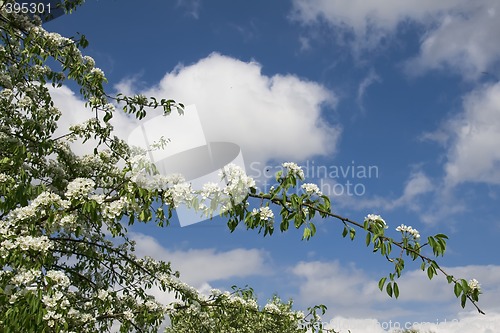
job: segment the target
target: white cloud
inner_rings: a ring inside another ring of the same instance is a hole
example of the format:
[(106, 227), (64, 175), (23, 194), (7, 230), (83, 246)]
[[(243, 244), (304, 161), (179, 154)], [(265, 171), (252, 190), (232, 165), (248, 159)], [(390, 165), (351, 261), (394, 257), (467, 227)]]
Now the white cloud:
[[(128, 95), (139, 93), (160, 98), (172, 98), (187, 105), (195, 104), (201, 120), (207, 141), (215, 142), (220, 141), (232, 142), (240, 145), (247, 164), (253, 161), (264, 162), (272, 159), (300, 161), (317, 155), (333, 154), (336, 150), (341, 131), (340, 125), (331, 125), (323, 118), (324, 106), (333, 108), (337, 102), (337, 98), (333, 93), (317, 83), (304, 80), (292, 75), (275, 75), (271, 77), (262, 74), (260, 65), (255, 62), (245, 62), (215, 53), (190, 66), (179, 66), (173, 71), (166, 74), (158, 85), (138, 91), (133, 78), (124, 80), (115, 86), (117, 90)], [(92, 111), (84, 108), (84, 102), (68, 88), (64, 86), (58, 89), (50, 89), (55, 103), (63, 112), (56, 135), (64, 135), (70, 125), (81, 123), (95, 115)], [(111, 122), (114, 127), (114, 135), (126, 140), (133, 129), (142, 123), (133, 117), (117, 110)], [(73, 146), (77, 153), (90, 152), (88, 148), (77, 145)], [(142, 122), (161, 114), (160, 110), (150, 113)], [(164, 133), (165, 138), (169, 138), (169, 133)], [(176, 113), (168, 117), (179, 117)]]
[(481, 87), (467, 95), (464, 100), (464, 112), (451, 120), (446, 129), (454, 139), (448, 150), (448, 159), (445, 166), (446, 176), (445, 182), (447, 187), (453, 186), (465, 182), (480, 182), (494, 184), (500, 184), (500, 151), (497, 146), (500, 141), (500, 83)]
[(453, 68), (467, 77), (474, 78), (497, 63), (500, 56), (500, 45), (493, 42), (500, 27), (500, 3), (495, 0), (480, 0), (476, 1), (458, 0), (415, 0), (405, 1), (391, 0), (382, 2), (378, 1), (353, 0), (349, 1), (335, 0), (294, 0), (291, 17), (305, 25), (314, 26), (323, 22), (334, 28), (334, 33), (343, 40), (346, 35), (351, 37), (351, 44), (356, 55), (361, 55), (364, 50), (372, 50), (380, 46), (383, 40), (392, 38), (409, 23), (421, 26), (424, 32), (421, 37), (422, 42), (419, 55), (408, 63), (406, 69), (414, 75), (429, 69)]
[(366, 93), (367, 88), (371, 85), (378, 82), (381, 82), (381, 79), (379, 75), (372, 69), (371, 69), (367, 75), (361, 82), (358, 87), (357, 100), (358, 105), (364, 112), (364, 109), (363, 100)]
[[(275, 75), (271, 77), (261, 74), (261, 66), (255, 62), (245, 62), (215, 53), (190, 66), (179, 66), (173, 71), (166, 74), (158, 85), (141, 92), (148, 96), (155, 96), (159, 98), (172, 98), (187, 105), (195, 103), (208, 141), (225, 141), (237, 143), (241, 146), (246, 162), (259, 161), (264, 162), (271, 159), (302, 160), (315, 155), (331, 154), (335, 152), (340, 132), (339, 126), (329, 124), (322, 116), (323, 105), (334, 107), (337, 101), (336, 96), (319, 84), (301, 79), (292, 75)], [(131, 92), (136, 89), (130, 81), (121, 83), (120, 89)]]
[[(353, 195), (342, 195), (334, 198), (335, 202), (345, 207), (356, 207), (356, 209), (366, 209), (375, 208), (388, 211), (401, 207), (405, 207), (413, 211), (420, 211), (420, 199), (427, 194), (432, 193), (437, 189), (432, 179), (427, 176), (424, 172), (418, 170), (411, 173), (404, 187), (403, 192), (398, 198), (389, 198), (378, 196), (368, 197)], [(321, 181), (326, 184), (331, 184), (331, 180), (325, 179)], [(334, 184), (328, 187), (330, 188), (334, 188)]]
[[(419, 269), (411, 270), (410, 267), (397, 282), (400, 288), (400, 295), (398, 299), (389, 298), (385, 293), (380, 291), (377, 284), (380, 277), (369, 276), (365, 271), (352, 265), (342, 266), (339, 261), (328, 262), (324, 261), (314, 261), (310, 262), (299, 262), (293, 267), (292, 272), (298, 279), (299, 291), (298, 301), (307, 304), (324, 304), (328, 306), (329, 312), (339, 316), (359, 318), (376, 318), (380, 320), (399, 320), (399, 318), (430, 318), (429, 322), (438, 318), (451, 315), (455, 318), (463, 311), (458, 300), (453, 293), (453, 285), (448, 284), (444, 276), (440, 275), (429, 281), (427, 274)], [(500, 278), (500, 266), (490, 265), (471, 265), (456, 267), (442, 267), (446, 272), (458, 278), (470, 279), (475, 278), (479, 280), (484, 293), (480, 297), (479, 307), (487, 313), (492, 312), (500, 312), (500, 307), (497, 300), (500, 295), (500, 288), (497, 283)], [(477, 311), (472, 305), (468, 304), (465, 311)]]
[(176, 6), (184, 9), (188, 15), (193, 17), (194, 19), (198, 19), (200, 14), (201, 8), (201, 0), (177, 0), (176, 2)]
[[(95, 112), (90, 109), (85, 107), (85, 102), (70, 89), (66, 85), (59, 88), (54, 88), (48, 86), (52, 98), (55, 105), (62, 113), (61, 117), (58, 121), (58, 127), (53, 136), (55, 138), (63, 136), (69, 132), (69, 127), (73, 125), (81, 124), (95, 116)], [(134, 117), (121, 112), (115, 112), (113, 118), (110, 122), (114, 128), (113, 134), (125, 140), (130, 132), (139, 125), (139, 121)], [(72, 143), (71, 147), (74, 153), (78, 155), (88, 154), (92, 153), (93, 149), (96, 145), (97, 141), (90, 139), (87, 143), (83, 145), (79, 142)]]
[(227, 251), (217, 251), (214, 249), (193, 249), (184, 251), (165, 249), (155, 238), (142, 234), (133, 233), (131, 238), (137, 242), (136, 253), (139, 257), (150, 256), (158, 260), (163, 260), (172, 263), (172, 269), (180, 271), (182, 280), (187, 283), (197, 288), (203, 287), (207, 283), (219, 280), (223, 280), (237, 277), (241, 277), (272, 274), (272, 269), (269, 263), (269, 256), (265, 251), (256, 249), (234, 249)]
[(423, 71), (430, 69), (458, 69), (465, 77), (474, 79), (498, 63), (500, 56), (500, 46), (492, 41), (496, 39), (500, 26), (500, 2), (485, 0), (470, 2), (463, 6), (451, 7), (439, 22), (437, 28), (429, 31), (423, 37), (419, 55), (407, 63), (406, 69), (412, 74), (417, 75)]

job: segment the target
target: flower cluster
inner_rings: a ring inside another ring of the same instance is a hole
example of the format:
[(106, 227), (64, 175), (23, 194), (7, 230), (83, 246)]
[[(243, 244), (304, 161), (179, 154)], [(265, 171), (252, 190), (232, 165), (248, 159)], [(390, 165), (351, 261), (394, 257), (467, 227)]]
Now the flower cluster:
[(272, 221), (274, 218), (274, 214), (272, 210), (267, 206), (263, 207), (260, 207), (258, 211), (255, 207), (254, 210), (253, 208), (252, 215), (256, 216), (258, 214), (260, 219), (266, 221)]
[(63, 325), (66, 321), (61, 312), (61, 309), (65, 309), (69, 307), (70, 303), (61, 291), (56, 291), (51, 293), (47, 294), (42, 297), (42, 301), (47, 308), (47, 312), (42, 319), (46, 320), (49, 327), (54, 327), (56, 323)]
[(191, 184), (187, 183), (181, 183), (173, 186), (168, 189), (165, 194), (167, 198), (171, 199), (175, 208), (179, 207), (181, 204), (185, 204), (190, 208), (192, 200), (195, 198), (194, 192), (191, 186)]
[(39, 278), (41, 274), (39, 270), (33, 269), (22, 269), (18, 272), (12, 277), (11, 281), (12, 285), (17, 286), (24, 285), (26, 286), (31, 285)]
[(396, 228), (396, 232), (397, 231), (404, 233), (407, 233), (413, 236), (414, 240), (418, 240), (420, 237), (419, 231), (415, 229), (410, 226), (407, 226), (403, 224), (402, 224)]
[(473, 290), (473, 291), (476, 290), (481, 291), (481, 287), (478, 281), (479, 280), (473, 279), (471, 279), (468, 283), (469, 288)]
[(290, 174), (297, 175), (302, 181), (305, 177), (304, 173), (302, 169), (302, 168), (295, 163), (293, 162), (286, 162), (282, 164), (282, 167), (286, 169), (288, 174)]
[(243, 199), (247, 194), (250, 188), (255, 187), (255, 183), (254, 179), (248, 176), (242, 168), (232, 163), (225, 166), (219, 174), (219, 176), (227, 181), (227, 186), (223, 190), (224, 193), (233, 197), (236, 201)]
[(70, 285), (70, 280), (62, 271), (50, 270), (46, 272), (46, 279), (57, 285), (61, 287), (66, 288)]
[(105, 75), (103, 71), (99, 68), (92, 68), (90, 72), (90, 74), (99, 79), (104, 79), (105, 77)]
[(86, 178), (76, 178), (68, 184), (66, 194), (67, 197), (71, 199), (81, 199), (89, 196), (89, 195), (93, 190), (95, 186), (95, 182), (93, 180)]
[(25, 236), (17, 236), (14, 240), (8, 239), (4, 240), (0, 245), (0, 253), (2, 253), (2, 257), (6, 255), (5, 251), (11, 251), (9, 250), (19, 249), (22, 251), (28, 251), (30, 250), (45, 253), (53, 246), (51, 241), (49, 240), (47, 236), (34, 237), (29, 235)]
[(388, 227), (384, 219), (379, 215), (372, 214), (368, 214), (365, 218), (365, 220), (364, 221), (369, 223), (378, 225), (384, 228), (385, 229), (389, 228)]
[(306, 183), (302, 185), (301, 188), (305, 190), (305, 192), (309, 195), (313, 195), (315, 194), (319, 196), (323, 195), (319, 188), (316, 184), (310, 183)]
[(115, 201), (110, 202), (103, 206), (102, 211), (103, 216), (108, 219), (112, 220), (121, 215), (123, 210), (126, 206), (126, 202), (127, 203), (126, 199), (122, 197)]

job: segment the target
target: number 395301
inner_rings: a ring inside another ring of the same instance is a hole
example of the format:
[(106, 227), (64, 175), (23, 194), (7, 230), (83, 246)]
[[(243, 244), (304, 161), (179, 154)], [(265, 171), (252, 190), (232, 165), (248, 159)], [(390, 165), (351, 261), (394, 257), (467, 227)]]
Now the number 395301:
[[(33, 2), (18, 2), (12, 3), (8, 2), (4, 4), (4, 8), (7, 13), (12, 13), (35, 14), (50, 14), (51, 10), (51, 3)], [(0, 1), (0, 3), (4, 1)]]

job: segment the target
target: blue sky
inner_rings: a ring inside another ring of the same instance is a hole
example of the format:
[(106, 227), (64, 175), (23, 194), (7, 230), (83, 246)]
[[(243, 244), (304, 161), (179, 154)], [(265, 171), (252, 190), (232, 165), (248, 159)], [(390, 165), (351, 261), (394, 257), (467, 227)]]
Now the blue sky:
[[(307, 166), (307, 170), (375, 167), (377, 172), (368, 177), (320, 176), (309, 180), (323, 185), (323, 192), (330, 194), (335, 212), (360, 221), (369, 213), (381, 214), (390, 226), (388, 233), (396, 238), (395, 228), (402, 223), (416, 227), (423, 236), (442, 232), (450, 236), (448, 254), (440, 261), (453, 275), (479, 279), (484, 293), (480, 305), (487, 315), (479, 316), (470, 305), (463, 311), (442, 276), (430, 282), (417, 266), (407, 265), (407, 273), (401, 278), (401, 299), (392, 299), (377, 290), (376, 281), (390, 271), (391, 266), (364, 246), (364, 236), (352, 242), (341, 238), (341, 224), (334, 220), (320, 221), (318, 234), (308, 242), (300, 241), (301, 233), (295, 230), (265, 238), (253, 231), (238, 230), (231, 235), (221, 219), (182, 228), (175, 221), (165, 230), (142, 225), (132, 228), (140, 252), (171, 260), (188, 282), (203, 290), (212, 287), (227, 289), (233, 284), (254, 286), (262, 302), (276, 292), (285, 299), (292, 297), (300, 309), (321, 302), (330, 308), (324, 319), (351, 332), (382, 332), (377, 320), (386, 328), (392, 323), (419, 322), (442, 323), (423, 327), (439, 332), (495, 332), (500, 326), (500, 265), (498, 257), (500, 174), (500, 44), (494, 42), (500, 30), (500, 3), (494, 0), (392, 1), (333, 0), (245, 1), (136, 1), (90, 0), (70, 16), (63, 16), (45, 24), (45, 28), (71, 37), (83, 32), (91, 43), (85, 51), (107, 75), (109, 92), (121, 91), (173, 99), (196, 106), (207, 141), (225, 141), (239, 144), (250, 176), (289, 160)], [(53, 94), (56, 101), (67, 109), (80, 110), (83, 102), (67, 88)], [(115, 130), (124, 137), (138, 124), (133, 119), (116, 115)], [(64, 114), (63, 123), (82, 121), (90, 115), (83, 110)], [(358, 193), (347, 194), (348, 183), (357, 186)]]

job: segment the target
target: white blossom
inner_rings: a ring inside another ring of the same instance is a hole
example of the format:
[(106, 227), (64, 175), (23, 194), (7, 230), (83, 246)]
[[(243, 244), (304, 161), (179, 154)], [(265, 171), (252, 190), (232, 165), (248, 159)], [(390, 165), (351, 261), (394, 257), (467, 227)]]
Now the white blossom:
[(97, 67), (93, 68), (92, 68), (90, 72), (93, 75), (98, 78), (104, 78), (105, 76), (103, 71), (99, 68), (95, 68)]
[(95, 182), (93, 180), (86, 178), (76, 178), (68, 184), (66, 194), (67, 197), (73, 199), (79, 199), (87, 197), (91, 193), (95, 186)]
[(22, 108), (26, 108), (30, 107), (33, 103), (32, 99), (28, 96), (24, 96), (20, 101), (19, 99), (18, 106)]
[(97, 296), (100, 300), (104, 301), (108, 299), (109, 297), (109, 292), (106, 290), (101, 289), (101, 291), (100, 289)]
[(302, 185), (301, 188), (305, 190), (307, 194), (311, 195), (315, 194), (321, 197), (322, 193), (317, 185), (312, 183), (306, 183)]
[(209, 183), (204, 184), (201, 192), (202, 198), (205, 199), (218, 194), (221, 192), (221, 189), (218, 184), (211, 182), (207, 182)]
[(126, 205), (126, 199), (122, 197), (115, 201), (110, 202), (103, 205), (102, 209), (102, 213), (105, 218), (110, 219), (114, 219), (120, 215), (123, 211)]
[(365, 218), (364, 222), (368, 221), (370, 223), (377, 224), (384, 227), (384, 229), (387, 229), (388, 227), (384, 219), (379, 215), (372, 214), (368, 214)]
[(11, 282), (12, 284), (17, 286), (22, 285), (26, 285), (24, 286), (30, 285), (37, 279), (39, 278), (40, 274), (41, 274), (39, 270), (32, 269), (28, 270), (23, 269), (16, 274), (12, 277)]
[(269, 312), (275, 314), (281, 314), (281, 311), (276, 304), (272, 303), (269, 303), (264, 306), (264, 311)]
[(0, 173), (0, 183), (6, 183), (8, 181), (10, 177), (4, 173)]
[(56, 284), (64, 288), (68, 287), (70, 284), (70, 280), (62, 271), (50, 270), (46, 272), (46, 277)]
[(41, 252), (47, 252), (52, 246), (52, 244), (48, 237), (44, 235), (39, 237), (35, 237), (29, 235), (25, 236), (18, 236), (15, 240), (15, 248), (19, 248), (20, 250), (25, 251), (31, 250)]
[(252, 215), (256, 215), (258, 214), (260, 219), (266, 221), (275, 219), (274, 218), (274, 214), (272, 210), (268, 207), (267, 206), (263, 207), (260, 207), (259, 210), (258, 210), (254, 208), (252, 212)]
[(166, 193), (166, 197), (171, 199), (175, 208), (179, 207), (183, 203), (189, 206), (191, 201), (195, 198), (194, 192), (191, 186), (191, 184), (187, 183), (181, 183), (173, 186), (168, 189)]
[(469, 288), (473, 289), (471, 290), (476, 290), (480, 291), (481, 289), (480, 285), (478, 281), (479, 280), (473, 279), (471, 279), (468, 283)]
[(84, 56), (83, 59), (84, 63), (90, 67), (95, 67), (95, 61), (92, 57), (88, 56)]
[(286, 162), (282, 164), (282, 167), (286, 168), (286, 169), (289, 174), (293, 174), (298, 176), (299, 178), (303, 180), (305, 176), (303, 171), (302, 168), (295, 163), (293, 162)]
[(396, 231), (398, 231), (403, 233), (407, 233), (413, 236), (414, 239), (417, 240), (420, 238), (420, 234), (419, 234), (418, 230), (404, 224), (402, 224), (396, 228)]
[(123, 316), (126, 317), (124, 318), (130, 321), (131, 320), (134, 318), (134, 315), (132, 311), (128, 310), (127, 310), (123, 312)]
[(225, 166), (219, 174), (222, 178), (226, 180), (227, 184), (223, 190), (224, 194), (231, 196), (234, 200), (239, 201), (243, 199), (248, 193), (249, 189), (255, 187), (255, 183), (254, 179), (248, 176), (242, 168), (232, 163)]

